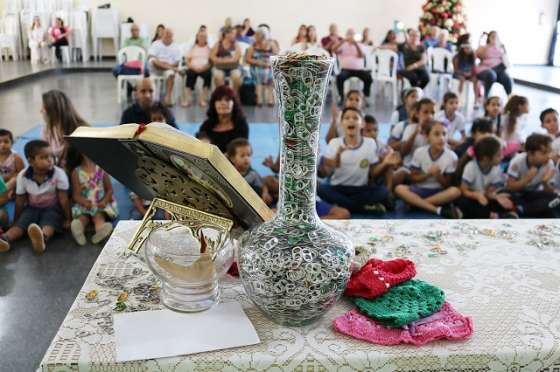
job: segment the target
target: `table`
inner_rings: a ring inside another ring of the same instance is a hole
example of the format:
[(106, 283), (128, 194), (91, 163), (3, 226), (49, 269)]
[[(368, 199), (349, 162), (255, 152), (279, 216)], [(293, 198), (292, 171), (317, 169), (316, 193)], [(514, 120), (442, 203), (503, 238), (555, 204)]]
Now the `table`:
[[(379, 258), (406, 257), (417, 263), (418, 278), (437, 285), (445, 291), (447, 298), (457, 310), (473, 318), (475, 331), (470, 340), (462, 342), (435, 342), (421, 347), (409, 346), (377, 346), (335, 333), (331, 326), (332, 320), (352, 308), (351, 303), (343, 299), (318, 323), (300, 328), (283, 327), (269, 321), (249, 302), (238, 279), (227, 276), (222, 282), (222, 301), (239, 301), (254, 325), (262, 342), (257, 345), (194, 355), (124, 363), (115, 363), (115, 340), (112, 324), (112, 316), (117, 297), (124, 289), (130, 293), (125, 312), (163, 308), (158, 302), (158, 283), (139, 257), (129, 254), (125, 249), (139, 222), (126, 221), (120, 222), (92, 269), (85, 283), (45, 355), (40, 367), (41, 371), (246, 371), (380, 371), (437, 370), (556, 371), (560, 370), (560, 222), (553, 220), (386, 220), (349, 220), (329, 223), (348, 234), (357, 246)], [(88, 301), (84, 295), (94, 288), (99, 294), (94, 301)]]

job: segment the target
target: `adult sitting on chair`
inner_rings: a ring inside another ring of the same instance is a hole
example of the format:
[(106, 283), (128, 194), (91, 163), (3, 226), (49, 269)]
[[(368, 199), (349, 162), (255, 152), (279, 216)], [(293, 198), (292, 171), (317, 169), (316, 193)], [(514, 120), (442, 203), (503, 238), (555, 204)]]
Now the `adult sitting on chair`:
[(46, 50), (45, 29), (42, 27), (40, 17), (36, 16), (33, 19), (32, 25), (29, 30), (28, 35), (28, 45), (30, 49), (31, 53), (31, 63), (35, 63), (39, 61), (43, 63), (47, 61)]
[(341, 70), (336, 79), (339, 96), (344, 98), (344, 93), (343, 89), (345, 80), (351, 77), (356, 77), (363, 81), (364, 85), (363, 90), (364, 96), (369, 97), (372, 80), (371, 72), (365, 70), (365, 55), (361, 45), (357, 43), (354, 38), (355, 34), (354, 30), (351, 28), (347, 30), (345, 39), (334, 44), (332, 50), (338, 57)]
[(186, 86), (183, 99), (181, 105), (187, 107), (192, 104), (192, 97), (196, 82), (199, 77), (203, 80), (203, 86), (202, 91), (199, 96), (199, 104), (202, 108), (206, 106), (206, 101), (211, 84), (212, 74), (210, 60), (210, 48), (208, 45), (208, 36), (205, 30), (199, 29), (196, 35), (196, 40), (194, 45), (186, 54), (185, 58), (187, 67), (186, 74)]
[[(135, 123), (140, 124), (149, 124), (151, 121), (151, 109), (154, 103), (153, 98), (154, 87), (151, 79), (145, 78), (137, 83), (134, 94), (137, 102), (127, 108), (122, 114), (120, 123), (123, 124)], [(164, 114), (167, 124), (168, 124), (176, 128), (175, 118), (169, 109)]]
[(69, 46), (68, 37), (70, 30), (69, 28), (64, 26), (63, 20), (58, 16), (55, 21), (55, 25), (49, 29), (49, 33), (48, 31), (50, 42), (49, 47), (55, 47), (55, 55), (58, 61), (62, 61), (61, 46)]
[(240, 48), (236, 41), (236, 30), (230, 27), (224, 27), (222, 40), (218, 41), (212, 48), (210, 58), (214, 66), (213, 75), (214, 83), (216, 87), (223, 85), (227, 77), (231, 78), (233, 89), (237, 95), (241, 82), (241, 72), (239, 68), (241, 53)]
[(179, 70), (179, 63), (182, 57), (180, 50), (177, 45), (173, 43), (173, 32), (169, 27), (164, 30), (163, 36), (161, 40), (156, 40), (150, 47), (148, 53), (148, 59), (150, 66), (150, 73), (154, 76), (165, 78), (165, 86), (166, 90), (165, 97), (163, 101), (165, 105), (172, 105), (172, 98), (175, 76), (175, 75)]
[(410, 83), (413, 87), (419, 87), (423, 89), (428, 84), (430, 79), (429, 74), (426, 68), (427, 58), (425, 51), (425, 47), (419, 42), (419, 38), (418, 31), (414, 29), (409, 29), (407, 33), (407, 39), (405, 43), (399, 45), (399, 51), (402, 55), (405, 69), (398, 71), (398, 74), (403, 77), (408, 79)]
[(136, 46), (140, 47), (147, 51), (147, 40), (144, 38), (140, 36), (140, 29), (138, 25), (134, 23), (131, 26), (130, 30), (131, 36), (124, 41), (124, 43), (123, 47)]
[[(112, 71), (114, 76), (117, 77), (120, 75), (137, 75), (141, 74), (143, 69), (144, 76), (149, 76), (147, 61), (143, 61), (145, 64), (138, 64), (139, 61), (125, 61), (125, 63), (116, 65)], [(124, 48), (134, 46), (139, 47), (147, 51), (146, 40), (140, 36), (140, 30), (138, 24), (132, 24), (131, 29), (131, 37), (127, 38), (124, 43)]]
[(512, 93), (512, 79), (507, 73), (507, 68), (505, 59), (506, 55), (504, 47), (498, 40), (498, 36), (496, 31), (491, 31), (489, 34), (483, 33), (487, 36), (486, 45), (478, 48), (475, 55), (480, 59), (480, 63), (477, 68), (477, 78), (484, 83), (485, 93), (485, 97), (487, 97), (494, 82), (500, 83), (504, 88), (508, 96)]

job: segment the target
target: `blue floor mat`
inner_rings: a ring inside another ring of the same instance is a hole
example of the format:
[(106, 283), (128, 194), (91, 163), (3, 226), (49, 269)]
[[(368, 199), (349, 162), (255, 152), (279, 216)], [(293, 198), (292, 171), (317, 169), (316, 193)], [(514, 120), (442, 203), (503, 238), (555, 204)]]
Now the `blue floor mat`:
[[(249, 140), (253, 148), (252, 166), (259, 174), (264, 175), (272, 174), (269, 168), (262, 165), (263, 160), (270, 155), (276, 158), (279, 146), (279, 133), (278, 124), (274, 123), (251, 123), (249, 131), (250, 135)], [(129, 219), (133, 205), (129, 197), (128, 191), (121, 183), (112, 178), (113, 183), (114, 195), (119, 208), (119, 219)], [(399, 202), (395, 211), (388, 212), (380, 218), (387, 219), (416, 219), (437, 218), (437, 216), (417, 210), (408, 211), (405, 205)], [(41, 130), (41, 126), (37, 126), (18, 137), (12, 148), (25, 158), (23, 149), (26, 143), (30, 140), (40, 138)], [(189, 134), (194, 135), (197, 131), (199, 127), (200, 123), (179, 123), (178, 126), (180, 130)], [(386, 142), (389, 136), (389, 131), (390, 125), (387, 123), (380, 123), (379, 128), (379, 137), (382, 141)], [(321, 124), (320, 149), (324, 151), (326, 147), (325, 137), (330, 123)], [(370, 219), (377, 217), (371, 214), (353, 214), (352, 218)], [(13, 217), (13, 203), (9, 203), (8, 208), (11, 217)], [(95, 124), (94, 127), (103, 127), (110, 126), (109, 124)]]

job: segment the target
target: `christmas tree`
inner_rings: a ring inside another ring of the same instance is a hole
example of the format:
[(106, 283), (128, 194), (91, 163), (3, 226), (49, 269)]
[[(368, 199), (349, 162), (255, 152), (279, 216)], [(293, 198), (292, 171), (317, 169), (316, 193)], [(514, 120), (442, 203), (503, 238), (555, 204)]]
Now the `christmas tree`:
[(422, 6), (423, 13), (420, 19), (420, 23), (419, 28), (422, 35), (424, 36), (428, 34), (431, 26), (436, 26), (440, 28), (449, 31), (449, 39), (454, 42), (455, 42), (460, 35), (466, 32), (466, 25), (465, 27), (466, 18), (463, 12), (463, 8), (461, 0), (427, 0), (423, 7)]

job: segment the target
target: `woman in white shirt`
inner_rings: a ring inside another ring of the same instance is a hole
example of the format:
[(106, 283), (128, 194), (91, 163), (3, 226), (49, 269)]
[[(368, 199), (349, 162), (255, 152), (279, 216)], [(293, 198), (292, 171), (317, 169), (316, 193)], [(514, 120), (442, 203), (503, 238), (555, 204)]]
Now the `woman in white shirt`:
[(206, 107), (206, 102), (211, 83), (212, 77), (210, 59), (210, 52), (211, 50), (208, 44), (206, 31), (200, 30), (196, 36), (196, 41), (192, 48), (187, 53), (185, 57), (187, 66), (186, 75), (186, 83), (185, 94), (183, 95), (182, 106), (187, 107), (192, 104), (192, 96), (198, 77), (203, 78), (203, 86), (202, 91), (199, 96), (199, 103), (200, 107)]
[(45, 29), (42, 27), (40, 18), (36, 15), (33, 19), (33, 21), (28, 33), (28, 45), (30, 49), (31, 53), (31, 63), (43, 62), (43, 63), (47, 62), (47, 45), (45, 37)]

